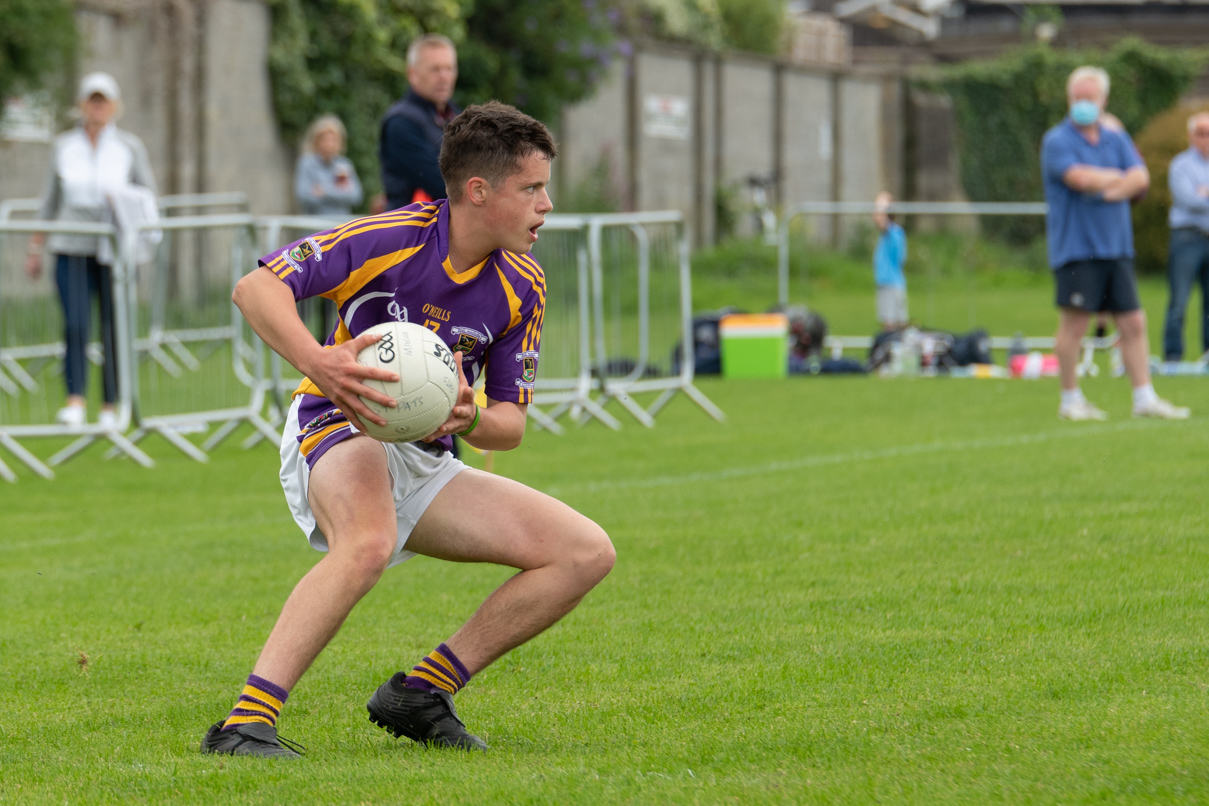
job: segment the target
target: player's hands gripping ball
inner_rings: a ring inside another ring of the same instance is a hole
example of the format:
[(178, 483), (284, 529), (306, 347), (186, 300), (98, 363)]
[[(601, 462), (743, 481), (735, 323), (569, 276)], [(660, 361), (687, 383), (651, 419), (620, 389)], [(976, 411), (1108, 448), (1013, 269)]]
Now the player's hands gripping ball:
[(360, 350), (357, 356), (357, 364), (398, 374), (397, 382), (368, 377), (363, 383), (369, 389), (380, 393), (396, 402), (392, 408), (361, 394), (360, 399), (370, 412), (385, 421), (385, 426), (363, 418), (364, 433), (385, 442), (409, 442), (428, 437), (449, 421), (454, 405), (460, 401), (459, 386), (467, 384), (460, 368), (460, 360), (435, 333), (415, 323), (388, 322), (369, 328), (362, 335), (373, 334), (381, 336), (378, 340)]
[(449, 418), (432, 434), (422, 441), (432, 442), (446, 435), (460, 433), (471, 427), (478, 412), (474, 389), (469, 385), (462, 366), (463, 353), (459, 351), (454, 353), (456, 364), (459, 388), (456, 402), (451, 411)]

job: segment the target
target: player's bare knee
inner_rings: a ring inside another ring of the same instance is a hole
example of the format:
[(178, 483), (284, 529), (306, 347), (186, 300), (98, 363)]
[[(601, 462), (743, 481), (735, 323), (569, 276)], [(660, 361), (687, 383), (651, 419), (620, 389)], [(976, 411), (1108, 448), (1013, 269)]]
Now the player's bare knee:
[(356, 539), (336, 543), (332, 553), (339, 555), (342, 561), (350, 565), (360, 577), (376, 578), (384, 572), (394, 554), (398, 536), (392, 533), (378, 533), (380, 534), (361, 535)]
[(569, 552), (567, 561), (575, 576), (588, 588), (596, 585), (612, 570), (616, 559), (616, 552), (606, 532), (595, 523), (585, 518), (576, 536), (573, 547)]

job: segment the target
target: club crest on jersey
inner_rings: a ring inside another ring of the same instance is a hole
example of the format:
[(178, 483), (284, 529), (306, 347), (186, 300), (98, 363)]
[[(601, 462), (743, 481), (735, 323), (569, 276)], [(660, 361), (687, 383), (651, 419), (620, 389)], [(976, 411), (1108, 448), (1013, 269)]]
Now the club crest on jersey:
[(309, 433), (318, 429), (334, 419), (344, 415), (339, 408), (334, 408), (326, 411), (316, 417), (302, 428), (302, 433)]
[(303, 268), (297, 260), (291, 256), (291, 250), (283, 250), (280, 256), (292, 269), (300, 273), (303, 273)]
[(317, 262), (322, 260), (322, 254), (318, 244), (313, 237), (309, 237), (289, 251), (289, 257), (296, 261), (301, 262), (313, 256)]
[(460, 326), (455, 326), (451, 328), (452, 335), (458, 335), (458, 340), (453, 349), (454, 352), (461, 352), (468, 354), (472, 351), (479, 342), (488, 340), (486, 335), (474, 329)]
[(534, 383), (536, 375), (536, 365), (539, 353), (536, 351), (524, 351), (516, 355), (516, 360), (522, 362), (522, 376), (518, 384), (531, 386)]

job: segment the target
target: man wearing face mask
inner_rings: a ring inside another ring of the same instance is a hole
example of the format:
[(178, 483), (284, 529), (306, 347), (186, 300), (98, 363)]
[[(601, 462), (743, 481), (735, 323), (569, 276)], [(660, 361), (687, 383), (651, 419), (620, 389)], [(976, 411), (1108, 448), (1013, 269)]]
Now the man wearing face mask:
[(1122, 359), (1133, 388), (1132, 414), (1136, 417), (1187, 419), (1190, 411), (1158, 397), (1151, 383), (1145, 314), (1140, 305), (1133, 268), (1134, 249), (1129, 201), (1147, 191), (1151, 179), (1127, 132), (1100, 123), (1109, 92), (1109, 76), (1101, 68), (1082, 66), (1073, 71), (1066, 84), (1070, 116), (1045, 134), (1041, 151), (1041, 164), (1048, 210), (1046, 223), (1049, 259), (1054, 275), (1060, 319), (1055, 348), (1060, 367), (1061, 393), (1059, 416), (1069, 420), (1105, 420), (1108, 414), (1087, 401), (1078, 385), (1077, 370), (1081, 342), (1093, 314), (1104, 311), (1114, 315), (1120, 337)]

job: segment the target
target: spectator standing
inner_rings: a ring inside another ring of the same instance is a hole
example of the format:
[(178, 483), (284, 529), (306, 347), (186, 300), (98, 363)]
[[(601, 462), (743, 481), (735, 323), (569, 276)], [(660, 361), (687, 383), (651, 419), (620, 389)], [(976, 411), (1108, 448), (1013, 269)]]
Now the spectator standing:
[(873, 219), (880, 232), (873, 257), (877, 318), (884, 331), (899, 330), (909, 323), (904, 267), (907, 256), (907, 243), (904, 230), (893, 218), (888, 211), (893, 199), (889, 192), (881, 192), (875, 199), (875, 209)]
[(1202, 293), (1201, 352), (1209, 352), (1209, 113), (1200, 113), (1188, 118), (1189, 148), (1176, 156), (1170, 164), (1168, 176), (1172, 202), (1169, 214), (1169, 304), (1166, 312), (1164, 332), (1164, 357), (1166, 361), (1181, 361), (1184, 353), (1183, 333), (1185, 313), (1193, 285), (1199, 281)]
[(451, 102), (457, 78), (457, 55), (453, 44), (447, 37), (437, 34), (426, 34), (413, 41), (407, 51), (407, 73), (409, 89), (406, 95), (388, 110), (382, 122), (379, 149), (386, 209), (392, 210), (415, 202), (446, 198), (446, 189), (438, 167), (438, 158), (445, 127), (461, 110)]
[(323, 115), (316, 119), (308, 128), (304, 141), (304, 150), (297, 163), (295, 178), (295, 197), (300, 208), (305, 214), (350, 217), (353, 208), (362, 202), (363, 191), (353, 163), (344, 155), (347, 138), (346, 130), (339, 118), (333, 115)]
[(1066, 84), (1070, 116), (1046, 133), (1041, 148), (1041, 165), (1048, 209), (1046, 222), (1049, 259), (1054, 275), (1060, 320), (1055, 347), (1060, 366), (1061, 394), (1059, 417), (1072, 420), (1106, 420), (1107, 414), (1087, 401), (1078, 385), (1077, 372), (1080, 346), (1093, 313), (1108, 311), (1114, 316), (1120, 336), (1122, 359), (1133, 386), (1133, 415), (1182, 420), (1190, 415), (1187, 408), (1177, 407), (1157, 396), (1151, 383), (1145, 313), (1140, 308), (1133, 268), (1134, 249), (1129, 201), (1149, 189), (1149, 174), (1127, 132), (1099, 124), (1110, 89), (1108, 73), (1096, 67), (1082, 66), (1073, 71)]
[[(94, 71), (82, 79), (77, 97), (80, 124), (55, 138), (42, 196), (41, 220), (99, 223), (108, 220), (110, 198), (127, 190), (132, 183), (157, 193), (157, 187), (144, 144), (136, 135), (117, 128), (113, 122), (120, 112), (120, 92), (116, 80), (108, 73)], [(41, 275), (44, 248), (55, 254), (55, 277), (64, 318), (66, 405), (57, 412), (56, 421), (69, 426), (81, 426), (86, 422), (87, 346), (91, 333), (92, 297), (98, 297), (101, 329), (103, 405), (98, 416), (98, 424), (111, 428), (116, 426), (117, 379), (113, 281), (111, 267), (98, 262), (99, 237), (56, 233), (47, 240), (46, 233), (35, 233), (27, 246), (26, 274), (36, 281)]]

